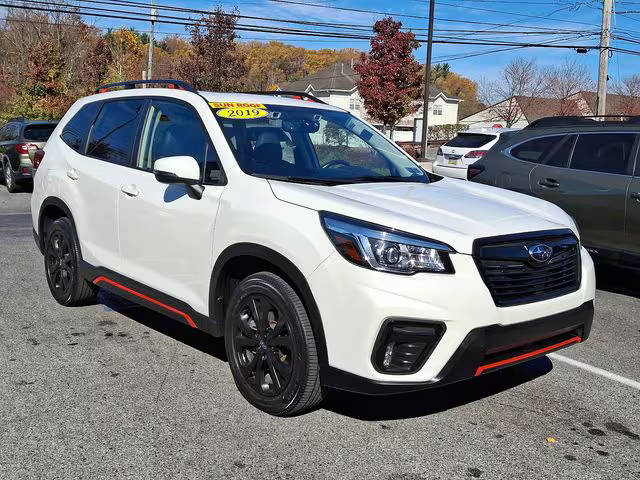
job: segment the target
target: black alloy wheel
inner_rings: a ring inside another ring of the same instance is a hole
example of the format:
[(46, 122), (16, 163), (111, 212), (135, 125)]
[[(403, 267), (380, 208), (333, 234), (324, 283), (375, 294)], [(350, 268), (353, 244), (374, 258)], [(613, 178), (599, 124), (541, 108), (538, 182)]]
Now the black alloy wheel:
[(95, 303), (98, 288), (83, 278), (79, 270), (79, 266), (81, 258), (80, 249), (73, 225), (68, 218), (62, 217), (46, 225), (44, 229), (45, 240), (44, 245), (44, 260), (46, 277), (51, 293), (58, 303), (67, 306), (81, 306)]
[(55, 229), (49, 237), (47, 243), (45, 250), (46, 271), (50, 287), (56, 292), (54, 296), (64, 298), (70, 295), (76, 274), (76, 268), (71, 247), (68, 236), (62, 229)]
[(322, 400), (315, 340), (304, 306), (291, 286), (273, 273), (262, 272), (246, 278), (234, 290), (225, 321), (225, 342), (231, 370), (238, 388), (246, 399), (256, 407), (274, 415), (292, 415), (311, 408)]
[(287, 316), (286, 312), (281, 311), (275, 303), (263, 294), (252, 294), (243, 298), (236, 320), (235, 333), (233, 337), (234, 349), (242, 373), (248, 384), (252, 385), (255, 391), (259, 394), (267, 396), (274, 396), (280, 394), (286, 387), (292, 376), (293, 360), (297, 354), (295, 344), (291, 337), (289, 325), (291, 321)]

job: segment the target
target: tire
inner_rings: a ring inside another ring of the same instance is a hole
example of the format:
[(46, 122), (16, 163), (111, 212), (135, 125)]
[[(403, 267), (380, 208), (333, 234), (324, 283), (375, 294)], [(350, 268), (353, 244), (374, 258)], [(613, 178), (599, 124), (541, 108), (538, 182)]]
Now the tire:
[(15, 193), (19, 190), (13, 175), (13, 173), (9, 162), (7, 161), (4, 166), (4, 180), (8, 193)]
[(65, 306), (80, 306), (94, 304), (96, 300), (98, 288), (90, 283), (81, 276), (79, 268), (81, 257), (80, 249), (73, 225), (68, 218), (62, 217), (51, 223), (45, 231), (44, 258), (45, 272), (50, 291), (57, 302)]
[(314, 335), (303, 303), (290, 285), (280, 277), (270, 272), (260, 272), (247, 277), (235, 289), (230, 300), (225, 320), (225, 345), (230, 368), (238, 389), (247, 401), (259, 409), (275, 416), (292, 416), (314, 407), (322, 401), (323, 394), (320, 382), (318, 359)]

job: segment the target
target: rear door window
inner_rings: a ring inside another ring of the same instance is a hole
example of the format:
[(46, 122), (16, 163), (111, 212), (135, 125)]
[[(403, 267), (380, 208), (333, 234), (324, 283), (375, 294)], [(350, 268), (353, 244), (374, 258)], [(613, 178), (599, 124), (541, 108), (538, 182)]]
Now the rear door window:
[(535, 163), (540, 163), (549, 154), (553, 151), (553, 149), (565, 138), (564, 134), (559, 136), (553, 136), (541, 137), (530, 140), (511, 148), (510, 153), (512, 156), (520, 160)]
[(468, 148), (478, 148), (483, 146), (489, 143), (498, 137), (495, 135), (484, 134), (464, 133), (460, 133), (451, 140), (444, 145), (449, 147)]
[(79, 153), (83, 154), (85, 149), (88, 133), (99, 110), (103, 102), (93, 102), (83, 106), (65, 126), (61, 135), (62, 140), (70, 147)]
[(605, 134), (581, 134), (578, 138), (571, 161), (571, 169), (582, 170), (621, 175), (629, 175), (632, 167), (632, 153), (637, 135), (630, 133), (609, 133)]
[(568, 167), (574, 145), (576, 138), (575, 134), (565, 137), (563, 141), (553, 147), (551, 151), (545, 156), (543, 163), (546, 165), (564, 168)]
[(46, 142), (57, 125), (51, 124), (49, 125), (30, 125), (25, 127), (24, 133), (24, 137), (25, 141), (40, 142)]
[(139, 99), (126, 99), (114, 101), (105, 102), (96, 120), (90, 135), (86, 155), (119, 165), (130, 165), (134, 143), (139, 121), (144, 111), (145, 100)]

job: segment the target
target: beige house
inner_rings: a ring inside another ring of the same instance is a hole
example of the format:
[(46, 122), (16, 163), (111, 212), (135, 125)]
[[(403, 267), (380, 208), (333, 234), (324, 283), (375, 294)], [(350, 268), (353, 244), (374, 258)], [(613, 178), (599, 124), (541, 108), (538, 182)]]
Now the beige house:
[[(466, 125), (470, 128), (478, 128), (498, 126), (503, 127), (522, 128), (540, 118), (551, 116), (575, 115), (582, 116), (595, 115), (597, 99), (596, 92), (582, 91), (562, 99), (535, 97), (515, 96), (493, 105), (460, 120), (460, 123)], [(607, 115), (640, 115), (640, 97), (625, 96), (621, 95), (609, 94), (607, 98)]]
[[(329, 104), (342, 108), (367, 121), (381, 129), (382, 125), (374, 119), (370, 118), (365, 110), (362, 99), (358, 93), (356, 85), (358, 75), (353, 68), (354, 62), (340, 62), (297, 81), (280, 86), (280, 90), (293, 91), (300, 91), (314, 95)], [(457, 124), (459, 98), (448, 97), (448, 96), (436, 88), (431, 86), (429, 102), (429, 119), (431, 125)], [(423, 113), (421, 107), (417, 112), (402, 119), (395, 128), (393, 135), (394, 140), (400, 142), (412, 142), (421, 136), (421, 118)]]

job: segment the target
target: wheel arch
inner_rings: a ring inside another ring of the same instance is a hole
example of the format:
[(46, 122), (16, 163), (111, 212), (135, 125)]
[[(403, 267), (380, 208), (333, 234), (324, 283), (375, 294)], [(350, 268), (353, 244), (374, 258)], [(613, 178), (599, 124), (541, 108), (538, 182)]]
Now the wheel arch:
[(62, 217), (67, 217), (72, 224), (76, 240), (81, 251), (81, 245), (78, 238), (77, 230), (73, 216), (70, 209), (66, 204), (66, 203), (57, 197), (49, 196), (42, 202), (38, 218), (38, 245), (41, 252), (44, 252), (44, 244), (46, 237), (46, 232), (44, 231), (45, 221), (47, 220), (54, 221)]
[(270, 271), (280, 276), (287, 281), (301, 298), (307, 310), (313, 331), (320, 365), (324, 366), (328, 365), (328, 359), (323, 326), (319, 310), (305, 276), (292, 262), (283, 255), (272, 249), (258, 244), (248, 243), (239, 243), (227, 247), (219, 256), (216, 262), (212, 273), (209, 292), (209, 312), (220, 327), (220, 332), (224, 332), (224, 324), (226, 312), (226, 306), (235, 286), (244, 278), (260, 271)]

